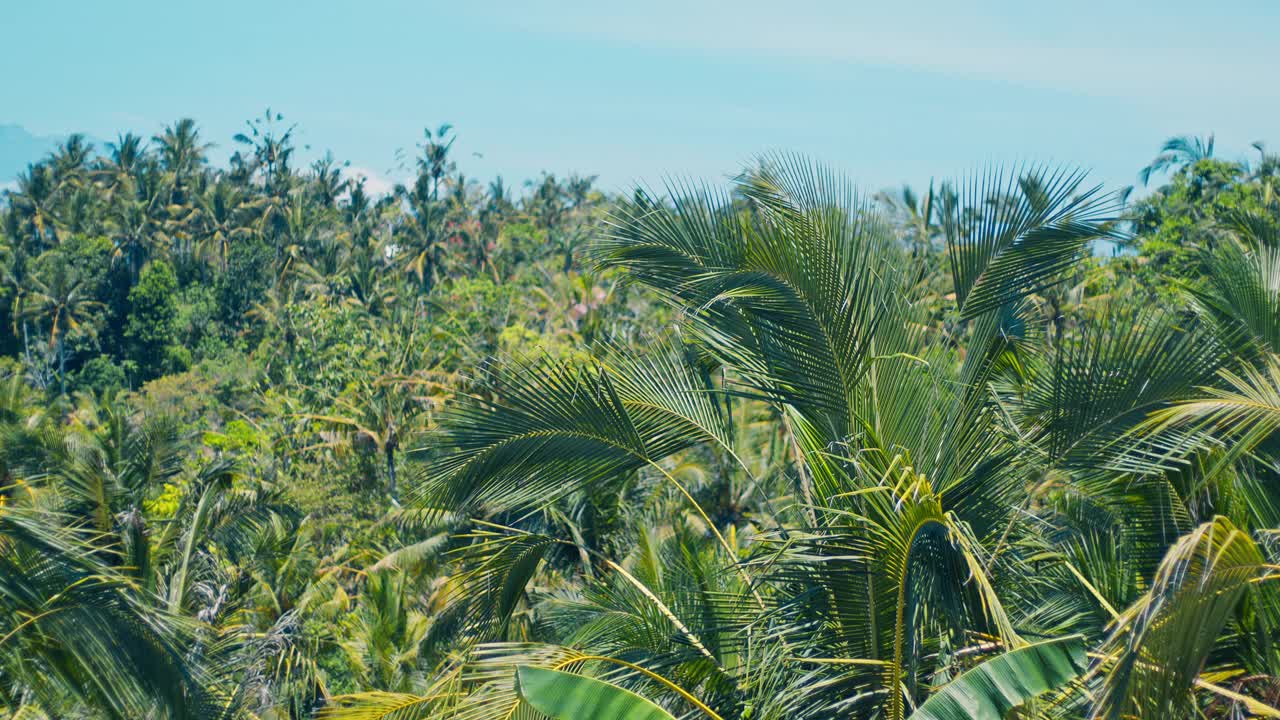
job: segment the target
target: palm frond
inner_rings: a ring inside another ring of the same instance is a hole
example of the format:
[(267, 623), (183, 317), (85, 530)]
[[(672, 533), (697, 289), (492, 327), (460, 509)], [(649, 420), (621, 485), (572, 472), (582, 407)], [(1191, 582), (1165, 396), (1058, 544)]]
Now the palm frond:
[(1280, 428), (1280, 356), (1267, 355), (1261, 368), (1246, 365), (1239, 373), (1224, 369), (1217, 373), (1223, 384), (1219, 387), (1206, 386), (1200, 388), (1201, 397), (1190, 398), (1152, 413), (1134, 432), (1135, 436), (1147, 439), (1152, 449), (1150, 453), (1156, 458), (1179, 457), (1200, 449), (1225, 448), (1224, 457), (1216, 464), (1220, 467), (1258, 448)]
[(515, 687), (521, 699), (548, 717), (566, 720), (676, 720), (672, 715), (650, 701), (634, 693), (606, 682), (570, 673), (531, 666), (517, 667)]
[(1011, 710), (1046, 692), (1060, 687), (1078, 677), (1087, 667), (1083, 636), (1068, 636), (1024, 646), (987, 660), (949, 682), (934, 694), (910, 716), (910, 720), (1003, 720)]
[(378, 692), (377, 691), (336, 696), (316, 714), (317, 720), (426, 720), (433, 717), (439, 717), (440, 706), (446, 706), (447, 696), (437, 695), (418, 695), (399, 693)]
[(1119, 216), (1121, 195), (1104, 192), (1101, 185), (1086, 187), (1084, 171), (1048, 167), (1008, 170), (998, 167), (973, 177), (959, 192), (959, 202), (943, 209), (943, 225), (950, 257), (957, 301), (964, 317), (974, 317), (1041, 290), (1058, 281), (1063, 271), (1077, 263), (1088, 251), (1091, 240), (1117, 236), (1113, 223)]
[(1094, 666), (1105, 675), (1104, 687), (1095, 707), (1094, 717), (1117, 718), (1128, 716), (1173, 716), (1187, 709), (1192, 701), (1192, 689), (1218, 639), (1219, 634), (1251, 584), (1263, 577), (1266, 563), (1255, 541), (1225, 518), (1218, 517), (1179, 539), (1163, 560), (1148, 592), (1123, 613)]

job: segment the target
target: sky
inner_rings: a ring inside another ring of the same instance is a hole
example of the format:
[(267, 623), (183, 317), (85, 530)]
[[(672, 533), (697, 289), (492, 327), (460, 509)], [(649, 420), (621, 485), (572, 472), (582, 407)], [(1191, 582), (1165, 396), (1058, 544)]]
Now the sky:
[[(1245, 159), (1258, 139), (1280, 144), (1280, 42), (1280, 3), (1274, 0), (1033, 2), (914, 0), (908, 3), (808, 0), (649, 0), (628, 3), (580, 0), (405, 1), (165, 0), (6, 0), (0, 15), (0, 122), (39, 140), (81, 131), (102, 142), (127, 129), (149, 136), (179, 117), (195, 117), (220, 160), (233, 150), (232, 136), (268, 107), (296, 124), (308, 158), (328, 151), (379, 186), (403, 178), (424, 128), (453, 123), (459, 169), (482, 182), (500, 174), (511, 184), (548, 172), (596, 174), (607, 191), (674, 177), (721, 182), (762, 152), (793, 151), (819, 158), (871, 189), (959, 176), (991, 162), (1050, 161), (1089, 167), (1095, 180), (1114, 186), (1135, 184), (1137, 173), (1169, 135), (1216, 133), (1220, 156)], [(27, 152), (13, 131), (0, 134), (0, 155)]]

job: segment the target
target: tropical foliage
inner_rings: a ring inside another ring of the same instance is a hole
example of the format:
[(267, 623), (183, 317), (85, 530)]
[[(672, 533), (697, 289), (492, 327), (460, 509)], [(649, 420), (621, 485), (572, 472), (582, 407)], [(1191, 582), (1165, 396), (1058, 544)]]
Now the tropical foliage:
[(227, 168), (211, 168), (197, 125), (181, 120), (150, 141), (124, 134), (100, 156), (78, 136), (23, 175), (3, 204), (4, 359), (0, 404), (0, 711), (6, 717), (671, 719), (1280, 717), (1280, 213), (1274, 156), (1249, 165), (1213, 158), (1213, 140), (1173, 139), (1141, 177), (1168, 182), (1135, 202), (1066, 166), (993, 167), (929, 189), (866, 195), (821, 163), (786, 155), (763, 156), (725, 189), (681, 184), (609, 198), (582, 177), (543, 177), (514, 192), (499, 180), (482, 189), (456, 170), (452, 127), (426, 131), (411, 179), (378, 198), (328, 157), (298, 171), (293, 127), (271, 112), (247, 124)]

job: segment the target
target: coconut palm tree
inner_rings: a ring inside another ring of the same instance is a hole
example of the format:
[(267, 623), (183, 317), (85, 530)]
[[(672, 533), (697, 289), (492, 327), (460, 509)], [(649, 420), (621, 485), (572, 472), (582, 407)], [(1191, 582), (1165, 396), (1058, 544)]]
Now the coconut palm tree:
[(22, 225), (25, 235), (30, 239), (31, 247), (37, 251), (58, 244), (57, 226), (58, 222), (56, 209), (60, 189), (53, 170), (47, 162), (28, 166), (26, 171), (18, 175), (16, 190), (9, 192), (9, 199), (14, 212)]
[(156, 145), (161, 165), (168, 175), (171, 189), (167, 204), (182, 205), (188, 201), (187, 188), (194, 176), (199, 173), (205, 161), (205, 155), (212, 144), (201, 142), (198, 127), (192, 118), (183, 118), (172, 124), (166, 126), (161, 134), (155, 136), (151, 139)]
[(351, 181), (342, 177), (342, 169), (345, 165), (341, 166), (336, 163), (330, 154), (326, 155), (312, 164), (311, 186), (313, 190), (315, 200), (322, 208), (331, 209), (337, 206), (338, 199), (350, 189)]
[(191, 718), (216, 716), (218, 704), (205, 692), (198, 679), (201, 672), (184, 653), (187, 634), (180, 620), (154, 611), (138, 600), (129, 581), (105, 566), (86, 535), (63, 529), (34, 507), (9, 507), (0, 517), (0, 609), (6, 642), (0, 650), (1, 683), (0, 703), (21, 717), (23, 710), (78, 716), (87, 708), (104, 717), (142, 717)]
[(167, 613), (155, 602), (151, 545), (138, 506), (159, 481), (173, 478), (183, 463), (168, 441), (173, 426), (152, 422), (140, 427), (113, 407), (95, 414), (95, 427), (80, 426), (63, 436), (52, 434), (52, 426), (18, 412), (7, 413), (0, 424), (5, 440), (5, 502), (0, 517), (0, 623), (6, 642), (0, 645), (0, 706), (19, 717), (63, 716), (189, 718), (222, 716), (221, 700), (200, 660), (192, 653), (194, 629), (188, 619)]
[(73, 133), (48, 157), (48, 163), (53, 171), (56, 182), (60, 185), (77, 185), (81, 183), (94, 155), (94, 147), (82, 133)]
[(118, 136), (115, 142), (107, 144), (107, 156), (99, 160), (99, 165), (94, 175), (110, 196), (117, 193), (132, 194), (134, 190), (134, 176), (148, 157), (145, 142), (141, 137), (132, 133), (125, 133)]
[(69, 263), (62, 261), (51, 264), (45, 273), (38, 273), (32, 279), (32, 287), (28, 293), (24, 312), (46, 324), (49, 329), (49, 349), (56, 357), (57, 361), (60, 392), (65, 395), (66, 340), (68, 334), (80, 329), (82, 325), (102, 303), (94, 299), (92, 288), (87, 288), (83, 279)]
[[(514, 371), (494, 370), (473, 396), (450, 406), (431, 462), (408, 495), (413, 506), (466, 513), (483, 528), (471, 535), (454, 607), (476, 645), (417, 692), (341, 697), (323, 716), (496, 718), (541, 713), (556, 717), (1001, 718), (1014, 708), (1035, 717), (1198, 717), (1201, 712), (1280, 713), (1263, 701), (1280, 668), (1269, 641), (1280, 629), (1271, 531), (1276, 494), (1271, 465), (1223, 455), (1221, 442), (1240, 435), (1257, 451), (1280, 425), (1260, 419), (1276, 377), (1221, 375), (1237, 353), (1207, 330), (1157, 309), (1106, 307), (1053, 342), (1031, 298), (1066, 278), (1096, 239), (1116, 236), (1121, 197), (1085, 183), (1084, 173), (1049, 167), (991, 169), (962, 184), (939, 212), (959, 328), (943, 333), (924, 320), (923, 293), (904, 248), (875, 210), (834, 173), (801, 159), (773, 156), (736, 181), (737, 198), (709, 190), (622, 204), (592, 258), (680, 309), (678, 333), (582, 358), (534, 361)], [(540, 518), (555, 517), (576, 494), (606, 488), (632, 502), (632, 546), (610, 556)], [(709, 511), (699, 476), (680, 467), (708, 452), (751, 476), (772, 499), (738, 519)], [(762, 477), (722, 401), (738, 397), (776, 420), (784, 462)]]
[(1214, 136), (1210, 134), (1204, 138), (1197, 136), (1178, 136), (1168, 139), (1161, 148), (1160, 153), (1138, 173), (1143, 185), (1147, 185), (1152, 173), (1172, 172), (1186, 166), (1193, 165), (1199, 161), (1213, 157), (1214, 151)]
[(232, 246), (252, 236), (254, 232), (252, 220), (263, 205), (261, 201), (247, 197), (243, 190), (224, 178), (220, 178), (196, 197), (191, 205), (175, 221), (185, 227), (187, 232), (197, 238), (199, 254), (221, 271), (226, 271)]
[(113, 203), (110, 219), (114, 249), (114, 258), (125, 263), (132, 281), (136, 281), (143, 267), (150, 258), (167, 256), (170, 246), (169, 228), (165, 220), (159, 213), (153, 201), (137, 200), (130, 198), (122, 198)]
[(237, 152), (232, 160), (233, 174), (237, 174), (247, 181), (258, 175), (266, 194), (280, 199), (292, 189), (294, 178), (291, 162), (295, 148), (293, 140), (297, 125), (283, 126), (283, 114), (274, 113), (268, 108), (261, 117), (246, 122), (248, 133), (238, 133), (233, 138), (235, 142), (245, 147), (250, 156), (246, 157)]
[(382, 334), (380, 357), (388, 372), (379, 376), (354, 378), (339, 398), (334, 398), (332, 410), (324, 413), (305, 413), (300, 416), (321, 428), (321, 446), (346, 448), (351, 447), (380, 456), (384, 463), (387, 495), (398, 503), (399, 489), (398, 483), (399, 461), (404, 443), (419, 434), (431, 423), (435, 407), (445, 386), (439, 372), (417, 366), (419, 359), (414, 357), (416, 329), (412, 324), (405, 337), (397, 338), (387, 331)]

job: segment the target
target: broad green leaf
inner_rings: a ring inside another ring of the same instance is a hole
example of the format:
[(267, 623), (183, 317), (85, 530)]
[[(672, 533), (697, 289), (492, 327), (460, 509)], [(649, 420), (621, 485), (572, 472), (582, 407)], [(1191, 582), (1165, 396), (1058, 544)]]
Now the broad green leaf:
[(530, 666), (522, 666), (517, 669), (517, 691), (521, 698), (539, 712), (559, 720), (674, 720), (673, 716), (645, 698), (606, 682), (565, 672)]
[(911, 715), (911, 720), (1001, 720), (1009, 711), (1042, 693), (1061, 686), (1076, 678), (1087, 666), (1082, 636), (1074, 635), (1021, 647), (993, 658), (962, 674), (932, 696)]

